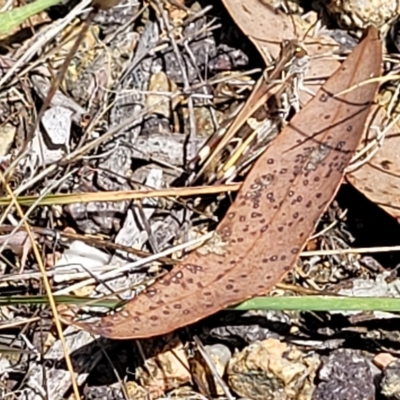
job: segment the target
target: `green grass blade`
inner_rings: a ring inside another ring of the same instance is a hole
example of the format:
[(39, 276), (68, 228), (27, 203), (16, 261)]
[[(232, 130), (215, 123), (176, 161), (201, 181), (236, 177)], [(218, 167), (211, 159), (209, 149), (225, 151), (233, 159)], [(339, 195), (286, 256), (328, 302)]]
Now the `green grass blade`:
[(271, 310), (302, 311), (375, 311), (400, 312), (400, 298), (364, 297), (350, 297), (328, 296), (302, 296), (300, 297), (257, 297), (244, 302), (239, 305), (229, 308), (232, 310), (239, 310), (243, 311), (254, 310)]
[(14, 29), (23, 23), (24, 21), (38, 13), (43, 11), (49, 7), (61, 2), (61, 0), (36, 0), (35, 2), (1, 13), (0, 14), (0, 37), (7, 36), (8, 34), (12, 34)]

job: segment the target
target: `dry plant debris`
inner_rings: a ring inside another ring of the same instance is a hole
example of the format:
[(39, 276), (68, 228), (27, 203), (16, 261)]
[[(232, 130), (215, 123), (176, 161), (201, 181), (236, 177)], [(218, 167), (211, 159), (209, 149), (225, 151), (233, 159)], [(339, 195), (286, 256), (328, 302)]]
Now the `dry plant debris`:
[[(399, 335), (395, 315), (370, 314), (275, 312), (222, 313), (203, 321), (206, 316), (256, 294), (358, 293), (374, 285), (391, 297), (397, 286), (395, 255), (380, 259), (353, 254), (320, 255), (296, 260), (303, 246), (308, 250), (347, 250), (361, 239), (363, 230), (378, 210), (354, 218), (354, 210), (362, 212), (361, 202), (374, 203), (399, 219), (398, 96), (398, 2), (319, 0), (311, 6), (301, 1), (222, 0), (222, 4), (179, 0), (126, 1), (97, 3), (101, 10), (92, 15), (89, 1), (62, 4), (30, 20), (1, 40), (0, 71), (0, 171), (16, 196), (70, 194), (70, 204), (22, 206), (42, 255), (54, 295), (73, 294), (89, 298), (112, 297), (129, 303), (114, 314), (104, 307), (57, 306), (65, 321), (71, 322), (76, 313), (92, 318), (80, 332), (68, 325), (64, 331), (82, 398), (189, 399), (251, 397), (293, 399), (329, 398), (327, 394), (338, 390), (345, 399), (352, 393), (362, 399), (377, 391), (389, 398), (399, 396), (396, 380)], [(39, 394), (54, 399), (71, 397), (71, 378), (65, 367), (65, 355), (45, 306), (2, 305), (0, 341), (0, 398), (33, 399)], [(13, 204), (2, 207), (0, 295), (44, 294), (41, 273), (31, 251), (32, 245)], [(59, 87), (48, 105), (44, 99), (89, 15), (93, 17)], [(354, 205), (342, 193), (351, 190), (348, 184), (335, 196), (345, 172), (347, 181), (369, 198)], [(347, 365), (366, 385), (358, 387), (339, 376)], [(181, 328), (186, 329), (152, 340), (114, 342), (104, 338), (145, 338)], [(370, 361), (378, 353), (393, 355), (394, 361), (374, 369)], [(193, 185), (211, 185), (208, 196), (194, 196)], [(131, 200), (132, 191), (149, 190), (148, 198)], [(234, 183), (230, 193), (211, 194), (227, 183)], [(156, 198), (153, 190), (170, 189), (170, 197)], [(377, 245), (386, 234), (380, 232), (367, 243)], [(379, 81), (383, 81), (376, 105), (371, 106)], [(384, 377), (381, 387), (374, 387), (375, 375)], [(361, 83), (380, 74), (383, 65), (383, 79)], [(114, 198), (94, 197), (112, 192), (119, 194)], [(346, 168), (363, 134), (353, 163)], [(103, 335), (95, 341), (88, 331)], [(282, 284), (274, 287), (290, 271)]]
[[(380, 76), (381, 62), (381, 46), (376, 29), (370, 28), (366, 37), (342, 65), (338, 71), (330, 77), (314, 97), (300, 112), (296, 114), (255, 164), (247, 176), (234, 202), (230, 207), (210, 240), (187, 257), (167, 275), (136, 297), (120, 312), (104, 318), (96, 323), (76, 323), (81, 327), (95, 334), (120, 339), (148, 337), (164, 334), (199, 320), (229, 306), (258, 295), (266, 294), (293, 266), (319, 218), (328, 206), (340, 183), (345, 170), (360, 140), (378, 86), (377, 82), (360, 86), (366, 79)], [(354, 86), (359, 87), (343, 95), (339, 93)]]

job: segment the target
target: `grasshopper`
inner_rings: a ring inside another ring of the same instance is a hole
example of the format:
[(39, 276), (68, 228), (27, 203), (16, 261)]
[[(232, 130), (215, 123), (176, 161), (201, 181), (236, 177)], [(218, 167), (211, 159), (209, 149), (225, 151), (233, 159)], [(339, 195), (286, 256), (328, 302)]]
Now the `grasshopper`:
[[(273, 96), (277, 101), (276, 109), (280, 110), (285, 108), (280, 105), (280, 99), (284, 94), (288, 85), (300, 86), (299, 75), (304, 73), (307, 61), (307, 53), (297, 40), (288, 40), (283, 43), (280, 55), (270, 75), (264, 74), (260, 77), (246, 102), (229, 127), (224, 126), (211, 137), (193, 160), (189, 164), (189, 169), (200, 168), (198, 172), (191, 175), (188, 183), (193, 184), (202, 176), (207, 174), (212, 162), (217, 158), (234, 142), (239, 142), (227, 161), (218, 167), (216, 172), (210, 176), (207, 183), (216, 180), (220, 182), (232, 177), (237, 171), (236, 164), (243, 162), (243, 158), (247, 158), (246, 154), (252, 141), (258, 136), (265, 136), (265, 123), (272, 111), (268, 106), (269, 101)], [(298, 111), (298, 99), (295, 98), (294, 108)], [(245, 140), (234, 139), (239, 133)], [(256, 154), (260, 154), (263, 150), (257, 149)], [(267, 130), (272, 128), (270, 124)], [(282, 84), (282, 77), (285, 78)]]

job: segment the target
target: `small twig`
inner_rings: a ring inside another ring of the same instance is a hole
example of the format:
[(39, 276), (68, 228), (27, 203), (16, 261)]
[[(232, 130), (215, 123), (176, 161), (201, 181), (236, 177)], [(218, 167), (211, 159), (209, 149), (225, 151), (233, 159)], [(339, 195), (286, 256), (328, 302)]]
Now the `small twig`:
[(193, 337), (196, 344), (200, 353), (210, 370), (213, 375), (214, 379), (215, 379), (222, 389), (225, 395), (228, 400), (235, 400), (235, 399), (230, 392), (228, 387), (217, 371), (216, 368), (207, 351), (201, 342), (197, 335)]
[(392, 252), (396, 252), (400, 251), (400, 245), (395, 246), (379, 246), (373, 247), (357, 248), (339, 249), (325, 250), (305, 251), (299, 254), (301, 257), (324, 256), (332, 255), (355, 254), (381, 253)]

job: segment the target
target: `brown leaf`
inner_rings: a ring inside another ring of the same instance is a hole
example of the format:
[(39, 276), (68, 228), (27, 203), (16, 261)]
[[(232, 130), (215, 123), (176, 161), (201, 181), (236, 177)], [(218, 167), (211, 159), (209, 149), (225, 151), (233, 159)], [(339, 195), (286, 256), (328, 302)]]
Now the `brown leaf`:
[(367, 36), (317, 94), (290, 122), (254, 166), (213, 237), (207, 244), (191, 254), (167, 275), (127, 304), (123, 310), (92, 324), (74, 323), (92, 333), (116, 339), (143, 338), (163, 334), (197, 321), (220, 310), (254, 296), (267, 293), (292, 267), (319, 218), (331, 200), (340, 184), (344, 171), (360, 139), (377, 87), (377, 83), (369, 83), (337, 97), (333, 95), (374, 76), (379, 76), (382, 58), (381, 47), (376, 28), (369, 28)]

